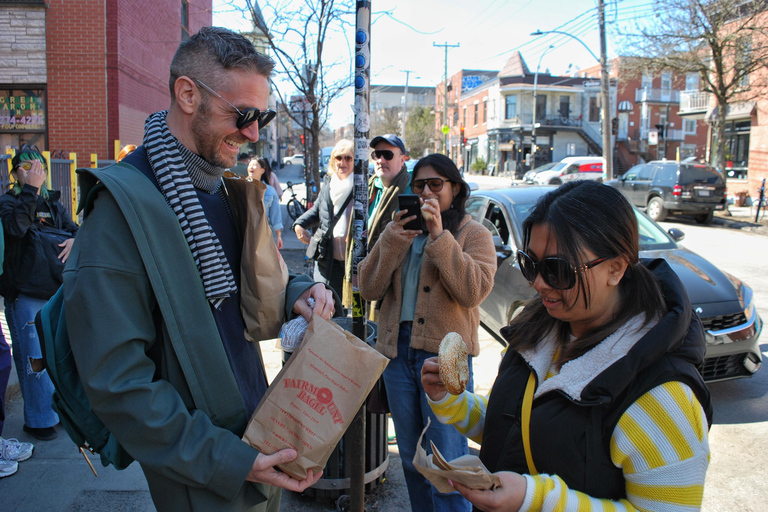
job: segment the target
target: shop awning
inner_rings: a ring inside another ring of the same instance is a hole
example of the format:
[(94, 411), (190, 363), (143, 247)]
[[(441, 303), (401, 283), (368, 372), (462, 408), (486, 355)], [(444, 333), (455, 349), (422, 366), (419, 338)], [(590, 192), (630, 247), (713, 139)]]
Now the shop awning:
[(624, 100), (619, 103), (617, 108), (619, 112), (626, 112), (633, 111), (633, 105), (630, 101)]

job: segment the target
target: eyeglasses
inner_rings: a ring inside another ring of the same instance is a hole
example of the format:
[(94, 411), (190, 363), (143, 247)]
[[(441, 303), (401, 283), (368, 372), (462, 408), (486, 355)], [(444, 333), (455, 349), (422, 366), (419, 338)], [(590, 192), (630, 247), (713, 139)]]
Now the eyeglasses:
[(427, 184), (430, 190), (436, 193), (441, 191), (445, 182), (451, 182), (451, 180), (444, 179), (440, 178), (431, 178), (427, 179), (423, 179), (413, 180), (412, 185), (412, 189), (414, 193), (421, 193), (424, 189)]
[(241, 110), (223, 97), (213, 89), (198, 79), (194, 79), (197, 83), (232, 107), (237, 112), (238, 116), (236, 123), (237, 128), (240, 130), (245, 128), (254, 122), (258, 122), (259, 129), (263, 128), (276, 116), (276, 112), (273, 110), (265, 110), (263, 112), (256, 108), (248, 108)]
[(395, 156), (394, 152), (387, 150), (374, 150), (371, 154), (371, 159), (376, 160), (382, 158), (390, 162)]
[(349, 155), (336, 155), (335, 158), (335, 160), (340, 162), (340, 161), (344, 160), (349, 161), (353, 160), (353, 157)]
[(576, 267), (570, 264), (566, 259), (558, 257), (548, 257), (535, 261), (527, 254), (520, 249), (517, 253), (517, 258), (520, 269), (524, 277), (532, 284), (539, 274), (547, 285), (559, 290), (567, 290), (575, 287), (577, 274), (584, 272), (610, 259), (606, 257), (597, 259)]
[(26, 171), (30, 171), (32, 167), (32, 161), (26, 160), (28, 161), (23, 161), (19, 163), (17, 167), (19, 167)]

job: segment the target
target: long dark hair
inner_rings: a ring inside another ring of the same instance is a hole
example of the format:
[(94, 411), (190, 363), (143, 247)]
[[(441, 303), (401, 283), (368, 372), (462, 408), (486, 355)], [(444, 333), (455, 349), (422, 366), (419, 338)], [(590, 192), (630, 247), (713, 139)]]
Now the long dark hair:
[(265, 170), (261, 177), (261, 181), (266, 184), (270, 184), (270, 179), (273, 172), (270, 164), (267, 159), (263, 158), (258, 158), (258, 162), (260, 166)]
[(452, 182), (460, 185), (459, 191), (453, 200), (449, 209), (441, 213), (443, 224), (443, 228), (454, 234), (460, 223), (466, 214), (465, 204), (470, 192), (468, 184), (463, 179), (460, 172), (454, 162), (446, 156), (441, 154), (431, 154), (419, 159), (414, 168), (411, 179), (411, 187), (420, 169), (426, 166), (430, 166), (441, 176)]
[[(636, 315), (645, 313), (646, 323), (658, 318), (667, 311), (658, 279), (639, 260), (639, 242), (637, 218), (632, 207), (620, 192), (609, 186), (590, 181), (577, 181), (567, 183), (541, 197), (529, 216), (523, 223), (524, 250), (528, 251), (533, 226), (546, 224), (555, 237), (559, 254), (572, 262), (584, 261), (584, 252), (587, 248), (599, 258), (623, 257), (629, 265), (618, 287), (621, 304), (617, 316), (607, 323), (588, 332), (574, 341), (569, 341), (570, 331), (568, 323), (551, 317), (539, 297), (531, 300), (522, 312), (501, 332), (512, 348), (519, 350), (532, 348), (553, 329), (562, 348), (557, 364), (561, 365), (584, 354)], [(581, 272), (577, 274), (578, 293), (574, 301), (583, 300), (585, 308), (590, 309), (590, 289)], [(565, 307), (573, 307), (575, 302)]]

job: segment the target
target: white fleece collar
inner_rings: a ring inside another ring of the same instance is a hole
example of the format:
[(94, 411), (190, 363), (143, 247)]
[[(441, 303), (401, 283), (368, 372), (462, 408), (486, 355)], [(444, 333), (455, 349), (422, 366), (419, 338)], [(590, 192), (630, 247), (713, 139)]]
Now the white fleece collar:
[(645, 314), (640, 314), (629, 321), (582, 356), (563, 365), (558, 374), (542, 382), (553, 362), (554, 354), (557, 347), (553, 330), (533, 349), (521, 352), (522, 356), (533, 369), (538, 378), (539, 385), (535, 392), (535, 398), (540, 396), (549, 391), (560, 390), (573, 400), (578, 401), (584, 388), (602, 372), (627, 354), (630, 349), (654, 326), (656, 322), (652, 322), (644, 326)]

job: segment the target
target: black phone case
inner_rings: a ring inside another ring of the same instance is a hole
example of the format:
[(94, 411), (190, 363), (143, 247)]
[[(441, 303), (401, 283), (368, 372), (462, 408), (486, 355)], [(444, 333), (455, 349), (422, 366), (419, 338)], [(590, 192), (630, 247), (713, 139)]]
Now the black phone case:
[(419, 196), (414, 194), (402, 194), (398, 196), (399, 206), (399, 210), (407, 210), (408, 213), (403, 216), (408, 217), (415, 215), (418, 217), (404, 225), (404, 229), (409, 230), (423, 230), (423, 217), (422, 219)]

